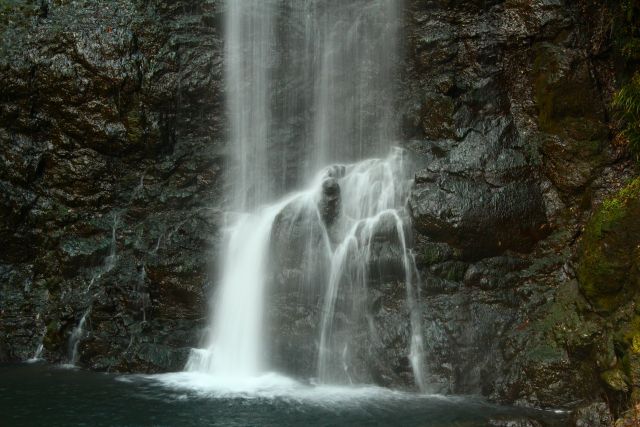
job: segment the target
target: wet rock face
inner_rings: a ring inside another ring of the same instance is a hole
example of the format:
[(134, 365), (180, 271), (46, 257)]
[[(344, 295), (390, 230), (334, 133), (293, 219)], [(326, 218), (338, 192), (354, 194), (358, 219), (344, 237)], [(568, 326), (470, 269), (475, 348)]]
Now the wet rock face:
[[(591, 400), (602, 390), (598, 366), (615, 364), (612, 341), (603, 320), (594, 320), (593, 306), (584, 298), (573, 261), (582, 226), (606, 194), (616, 190), (632, 173), (628, 163), (610, 144), (608, 106), (616, 73), (604, 26), (585, 24), (609, 13), (602, 2), (526, 1), (479, 1), (465, 2), (412, 0), (407, 4), (407, 49), (401, 105), (404, 139), (416, 158), (415, 185), (409, 201), (415, 229), (415, 256), (424, 280), (421, 291), (426, 352), (424, 370), (434, 391), (483, 394), (504, 401), (540, 406), (570, 406), (579, 399)], [(580, 339), (577, 331), (584, 328), (592, 331)]]
[[(326, 181), (331, 184), (322, 186), (322, 195), (317, 203), (309, 204), (299, 200), (293, 201), (276, 216), (271, 233), (270, 250), (270, 271), (266, 293), (265, 334), (269, 366), (278, 371), (303, 379), (318, 377), (319, 352), (323, 321), (331, 271), (331, 255), (324, 245), (345, 226), (346, 218), (325, 215), (328, 209), (338, 213), (341, 205), (340, 188), (336, 181)], [(409, 357), (411, 341), (410, 309), (404, 279), (403, 249), (397, 229), (397, 216), (390, 214), (382, 215), (369, 236), (363, 225), (355, 234), (359, 249), (352, 251), (351, 261), (364, 256), (363, 249), (369, 240), (366, 268), (368, 281), (364, 285), (355, 274), (346, 274), (338, 285), (331, 331), (334, 340), (346, 343), (346, 347), (340, 347), (339, 360), (348, 355), (348, 370), (340, 370), (340, 375), (331, 381), (343, 383), (373, 383), (385, 386), (417, 389)], [(357, 261), (348, 264), (347, 269), (356, 270)]]
[[(232, 165), (226, 159), (222, 72), (221, 0), (65, 2), (14, 1), (0, 18), (0, 361), (25, 360), (43, 343), (48, 361), (68, 361), (70, 336), (86, 312), (86, 325), (79, 346), (79, 364), (93, 369), (150, 372), (180, 369), (206, 320), (210, 278), (209, 261), (216, 259), (225, 189), (222, 177)], [(600, 297), (588, 269), (598, 260), (583, 258), (579, 275), (573, 261), (583, 224), (600, 203), (631, 174), (624, 157), (609, 147), (607, 104), (616, 73), (601, 22), (608, 22), (601, 2), (548, 0), (480, 1), (407, 0), (404, 27), (406, 61), (398, 86), (403, 138), (416, 159), (415, 184), (409, 203), (415, 229), (414, 250), (421, 277), (420, 302), (426, 355), (423, 369), (432, 388), (438, 392), (481, 393), (498, 400), (540, 406), (564, 406), (581, 399), (589, 401), (604, 388), (599, 373), (620, 371), (616, 349), (623, 348), (629, 356), (627, 379), (634, 382), (639, 359), (634, 349), (637, 328), (614, 337), (594, 309)], [(287, 366), (295, 375), (316, 372), (315, 345), (307, 337), (317, 335), (322, 292), (301, 291), (299, 285), (312, 278), (299, 277), (307, 243), (318, 243), (319, 220), (330, 226), (339, 215), (340, 188), (327, 181), (319, 217), (285, 210), (275, 224), (272, 237), (278, 268), (272, 279), (271, 324), (285, 340), (273, 342), (276, 366)], [(378, 363), (367, 374), (372, 381), (391, 386), (406, 386), (410, 381), (406, 296), (389, 233), (382, 230), (372, 245), (380, 271), (366, 302), (379, 338), (372, 350)], [(609, 241), (586, 239), (584, 244), (596, 250)], [(637, 316), (630, 305), (615, 323)], [(591, 419), (594, 408), (579, 416)]]
[(205, 318), (209, 252), (215, 247), (223, 183), (220, 175), (224, 158), (221, 144), (223, 129), (221, 47), (218, 1), (72, 3), (24, 1), (1, 6), (11, 9), (0, 16), (0, 142), (0, 239), (3, 243), (0, 253), (0, 351), (5, 359), (22, 360), (32, 356), (41, 341), (45, 344), (44, 356), (51, 361), (66, 361), (70, 359), (68, 339), (84, 313), (90, 308), (79, 350), (79, 365), (101, 370), (140, 371), (176, 370), (183, 366), (188, 348), (198, 343), (198, 330)]
[(268, 281), (265, 323), (267, 328), (265, 344), (271, 359), (268, 363), (279, 371), (303, 378), (311, 378), (317, 374), (317, 348), (320, 331), (322, 302), (325, 296), (324, 287), (328, 279), (326, 265), (331, 262), (322, 249), (324, 244), (324, 233), (320, 211), (299, 201), (295, 201), (280, 212), (275, 219), (271, 233), (270, 250), (270, 273)]
[(577, 427), (606, 427), (612, 425), (614, 420), (606, 403), (602, 402), (597, 402), (589, 405), (583, 406), (577, 409), (572, 416), (571, 422)]

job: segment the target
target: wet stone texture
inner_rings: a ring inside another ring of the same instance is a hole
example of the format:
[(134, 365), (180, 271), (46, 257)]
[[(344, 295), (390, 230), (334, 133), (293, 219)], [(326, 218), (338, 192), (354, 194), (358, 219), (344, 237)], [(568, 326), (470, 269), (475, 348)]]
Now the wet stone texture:
[(208, 277), (207, 261), (216, 247), (223, 184), (221, 176), (225, 155), (223, 149), (222, 69), (219, 4), (211, 1), (131, 1), (97, 2), (20, 1), (0, 3), (0, 237), (0, 360), (23, 360), (33, 356), (39, 344), (44, 342), (44, 357), (51, 362), (70, 360), (70, 337), (84, 313), (88, 313), (78, 352), (78, 365), (98, 370), (150, 372), (182, 369), (189, 348), (198, 343), (198, 331), (205, 321)]
[[(499, 401), (531, 406), (576, 408), (577, 426), (611, 417), (601, 398), (604, 392), (613, 409), (640, 388), (640, 339), (631, 266), (615, 258), (616, 285), (602, 284), (603, 247), (612, 243), (634, 246), (619, 230), (624, 220), (637, 227), (636, 205), (627, 203), (629, 190), (622, 190), (634, 173), (626, 154), (611, 146), (609, 101), (616, 82), (604, 2), (549, 0), (470, 1), (406, 0), (404, 34), (405, 60), (398, 85), (398, 104), (404, 144), (416, 159), (415, 184), (409, 202), (414, 228), (414, 251), (422, 279), (419, 294), (425, 347), (424, 371), (433, 392), (479, 393)], [(0, 3), (0, 362), (31, 358), (41, 342), (48, 361), (65, 362), (71, 358), (70, 337), (86, 313), (84, 332), (78, 346), (78, 365), (97, 370), (151, 372), (180, 370), (206, 323), (207, 305), (219, 245), (225, 189), (222, 177), (228, 170), (223, 94), (222, 0), (120, 0), (111, 2), (24, 0)], [(294, 374), (315, 370), (311, 349), (293, 345), (316, 333), (322, 294), (298, 297), (296, 259), (304, 255), (305, 233), (281, 251), (283, 269), (273, 277), (272, 309), (281, 328), (277, 354), (298, 353)], [(381, 369), (371, 377), (384, 385), (410, 387), (411, 377), (406, 355), (408, 325), (392, 317), (405, 303), (406, 295), (391, 278), (378, 284), (375, 323), (382, 332)], [(321, 218), (328, 223), (335, 215), (337, 192), (329, 184)], [(606, 219), (599, 206), (614, 199), (621, 218)], [(275, 225), (301, 225), (284, 212)], [(608, 237), (598, 233), (603, 222), (617, 231)], [(290, 299), (304, 301), (295, 313)]]
[[(587, 287), (596, 297), (585, 300), (584, 281), (577, 273), (576, 257), (592, 256), (581, 264), (585, 275), (610, 260), (593, 259), (610, 240), (625, 244), (615, 251), (629, 251), (630, 238), (614, 237), (599, 243), (589, 236), (592, 248), (579, 250), (583, 225), (608, 195), (615, 194), (634, 173), (625, 153), (611, 147), (609, 99), (616, 83), (614, 61), (605, 25), (607, 10), (603, 2), (529, 1), (441, 1), (411, 0), (407, 4), (406, 50), (401, 105), (404, 139), (417, 160), (414, 189), (409, 202), (415, 229), (415, 256), (422, 274), (421, 303), (426, 352), (424, 369), (433, 392), (480, 393), (501, 401), (537, 406), (574, 408), (597, 400), (605, 392), (615, 401), (631, 389), (633, 366), (621, 360), (632, 360), (634, 328), (609, 327), (611, 319), (598, 313), (597, 304), (628, 298), (634, 282), (597, 286), (600, 270), (587, 281)], [(621, 283), (633, 266), (619, 258), (615, 267)], [(588, 404), (579, 416), (586, 420), (610, 416), (591, 413)], [(616, 379), (617, 392), (601, 377), (610, 368), (620, 369), (603, 377)], [(633, 321), (633, 314), (614, 318), (618, 325)], [(624, 339), (614, 337), (616, 328), (627, 331)]]

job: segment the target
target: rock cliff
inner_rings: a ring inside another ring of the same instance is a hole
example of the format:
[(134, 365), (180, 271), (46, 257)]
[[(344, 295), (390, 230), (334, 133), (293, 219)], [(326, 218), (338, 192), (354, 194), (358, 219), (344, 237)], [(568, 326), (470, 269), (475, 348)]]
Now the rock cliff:
[[(620, 73), (608, 34), (610, 11), (606, 3), (571, 0), (406, 0), (404, 35), (405, 59), (397, 85), (403, 144), (415, 156), (415, 184), (409, 203), (413, 219), (416, 261), (422, 274), (421, 298), (427, 355), (424, 369), (435, 392), (480, 393), (498, 401), (544, 407), (572, 407), (595, 403), (583, 411), (588, 419), (605, 407), (598, 402), (606, 396), (614, 412), (623, 408), (640, 380), (640, 338), (634, 298), (638, 274), (638, 187), (633, 164), (624, 150), (612, 144), (610, 101)], [(204, 326), (220, 236), (225, 193), (224, 173), (230, 166), (226, 147), (223, 73), (222, 2), (218, 0), (119, 0), (113, 2), (0, 0), (0, 320), (0, 361), (30, 358), (42, 342), (47, 361), (64, 362), (71, 358), (70, 338), (84, 315), (86, 319), (77, 362), (84, 367), (105, 371), (154, 372), (180, 369)]]

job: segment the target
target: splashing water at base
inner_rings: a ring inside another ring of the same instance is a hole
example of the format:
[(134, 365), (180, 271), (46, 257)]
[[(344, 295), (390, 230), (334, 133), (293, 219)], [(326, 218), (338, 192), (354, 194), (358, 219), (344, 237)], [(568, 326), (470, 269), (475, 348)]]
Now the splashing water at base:
[(40, 343), (37, 348), (33, 356), (27, 360), (27, 363), (35, 363), (41, 361), (41, 356), (44, 349), (44, 347), (43, 343)]
[[(231, 158), (229, 176), (231, 208), (238, 211), (226, 233), (220, 279), (212, 305), (212, 322), (205, 349), (193, 349), (185, 370), (223, 388), (251, 388), (262, 381), (271, 382), (270, 370), (322, 384), (374, 384), (387, 364), (396, 363), (395, 379), (423, 388), (421, 316), (417, 305), (419, 279), (411, 251), (408, 215), (405, 208), (411, 185), (403, 151), (395, 148), (387, 158), (368, 158), (386, 155), (399, 129), (394, 108), (394, 76), (399, 59), (399, 31), (402, 13), (401, 0), (225, 0), (225, 70)], [(372, 313), (372, 305), (392, 293), (395, 303), (381, 311), (392, 311), (392, 319), (381, 319), (385, 313)], [(377, 331), (394, 321), (395, 336)]]
[[(264, 343), (273, 337), (266, 336), (265, 319), (265, 305), (275, 224), (284, 212), (293, 211), (292, 218), (305, 217), (319, 229), (322, 236), (317, 246), (305, 248), (313, 262), (300, 266), (305, 272), (304, 276), (314, 276), (313, 271), (324, 269), (327, 280), (317, 280), (305, 285), (319, 287), (324, 296), (323, 308), (317, 319), (320, 329), (319, 336), (308, 336), (309, 343), (316, 342), (317, 370), (312, 376), (322, 384), (356, 384), (364, 381), (359, 373), (367, 370), (371, 362), (356, 355), (353, 349), (357, 346), (355, 336), (362, 336), (361, 326), (368, 319), (367, 295), (369, 287), (385, 269), (394, 275), (394, 265), (400, 265), (401, 272), (396, 279), (406, 290), (408, 311), (407, 328), (412, 332), (407, 355), (412, 362), (415, 384), (422, 389), (422, 347), (419, 310), (416, 301), (418, 277), (406, 237), (407, 214), (404, 210), (412, 181), (405, 176), (405, 152), (395, 148), (386, 159), (371, 159), (348, 165), (335, 165), (324, 169), (306, 190), (294, 194), (272, 205), (261, 208), (252, 214), (243, 214), (229, 230), (220, 288), (215, 298), (213, 325), (208, 348), (193, 350), (186, 367), (187, 371), (208, 374), (207, 380), (226, 388), (251, 387), (270, 370)], [(388, 239), (388, 245), (397, 248), (397, 259), (376, 260), (371, 245), (381, 238)], [(289, 241), (293, 228), (286, 228), (278, 237)], [(366, 340), (374, 340), (375, 331), (368, 331)]]

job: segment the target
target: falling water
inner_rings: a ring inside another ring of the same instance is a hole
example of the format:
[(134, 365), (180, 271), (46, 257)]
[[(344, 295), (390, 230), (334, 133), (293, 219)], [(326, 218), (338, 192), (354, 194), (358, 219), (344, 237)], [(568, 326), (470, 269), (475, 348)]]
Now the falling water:
[(78, 349), (80, 342), (84, 336), (85, 332), (85, 325), (86, 321), (91, 309), (89, 307), (84, 313), (76, 327), (74, 327), (69, 340), (69, 352), (70, 358), (69, 363), (71, 366), (75, 366), (77, 362), (78, 358)]
[[(207, 373), (224, 380), (245, 380), (272, 370), (270, 354), (277, 336), (269, 335), (269, 297), (276, 290), (272, 274), (285, 250), (297, 252), (300, 298), (292, 296), (289, 303), (297, 305), (318, 295), (313, 321), (317, 328), (302, 339), (314, 350), (313, 372), (305, 373), (323, 383), (355, 383), (372, 380), (364, 374), (372, 362), (361, 350), (378, 339), (370, 312), (369, 287), (387, 280), (406, 288), (407, 329), (411, 331), (406, 356), (411, 362), (416, 385), (422, 388), (422, 337), (417, 299), (419, 279), (410, 248), (406, 203), (412, 183), (407, 171), (405, 152), (391, 146), (396, 134), (392, 85), (397, 55), (400, 0), (227, 0), (226, 25), (226, 77), (231, 144), (235, 166), (230, 176), (233, 192), (220, 282), (212, 302), (213, 319), (206, 348), (193, 350), (186, 367), (187, 371)], [(386, 253), (380, 254), (381, 240)]]
[(349, 162), (375, 156), (385, 156), (397, 133), (397, 121), (394, 115), (394, 69), (398, 62), (398, 32), (401, 0), (227, 0), (226, 27), (226, 83), (228, 90), (227, 106), (230, 119), (230, 141), (236, 166), (230, 178), (233, 189), (233, 209), (248, 211), (278, 199), (288, 192), (309, 182), (320, 169), (334, 162)]
[(260, 323), (261, 325), (264, 282), (266, 275), (266, 255), (273, 220), (285, 202), (259, 210), (254, 214), (243, 215), (229, 231), (229, 241), (227, 245), (221, 291), (216, 299), (215, 319), (211, 340), (212, 347), (208, 350), (195, 352), (188, 362), (187, 369), (216, 373), (221, 376), (234, 377), (248, 377), (257, 375), (263, 367), (260, 365), (262, 349)]
[(111, 271), (116, 265), (118, 259), (117, 254), (117, 228), (119, 224), (120, 213), (114, 214), (111, 229), (111, 237), (109, 253), (105, 258), (102, 266), (98, 267), (91, 278), (85, 292), (88, 296), (88, 305), (79, 321), (73, 329), (69, 337), (68, 344), (68, 354), (69, 366), (76, 366), (79, 357), (78, 352), (80, 342), (84, 339), (86, 334), (85, 327), (86, 322), (91, 310), (93, 302), (93, 297), (91, 291), (95, 283), (105, 274)]
[(41, 356), (44, 349), (44, 344), (41, 342), (38, 346), (33, 356), (27, 360), (27, 363), (35, 363), (41, 360)]

